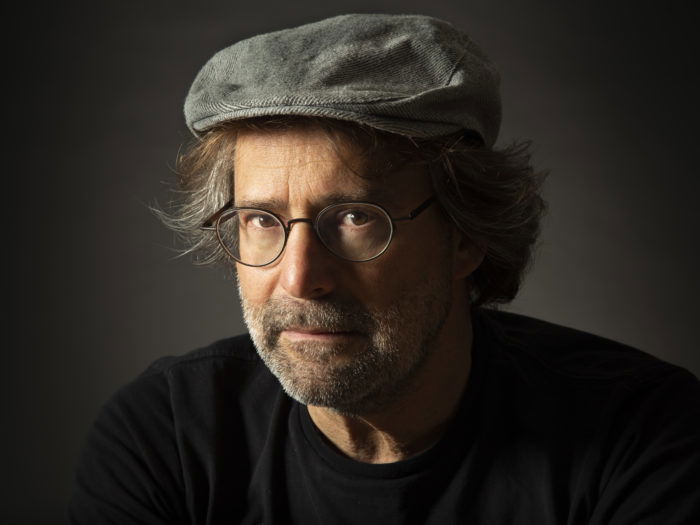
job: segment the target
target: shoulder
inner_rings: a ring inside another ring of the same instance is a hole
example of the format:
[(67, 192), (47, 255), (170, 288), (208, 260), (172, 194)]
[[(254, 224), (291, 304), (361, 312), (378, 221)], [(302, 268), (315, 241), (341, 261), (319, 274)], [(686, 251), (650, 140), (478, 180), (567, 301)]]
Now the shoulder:
[[(700, 411), (700, 381), (691, 372), (638, 349), (592, 334), (521, 315), (491, 310), (475, 311), (475, 334), (477, 345), (481, 331), (483, 351), (488, 362), (488, 388), (509, 397), (523, 412), (539, 421), (549, 418), (561, 422), (575, 420), (574, 426), (587, 425), (598, 428), (607, 419), (607, 426), (627, 425), (632, 428), (648, 427), (650, 432), (658, 430), (661, 426), (686, 424), (697, 433)], [(530, 408), (524, 411), (522, 404), (529, 404)]]
[[(206, 437), (221, 431), (219, 426), (223, 420), (229, 422), (227, 427), (257, 432), (268, 423), (265, 416), (281, 396), (281, 386), (258, 357), (250, 337), (246, 334), (221, 340), (179, 356), (169, 356), (158, 359), (143, 372), (116, 391), (101, 409), (89, 435), (86, 453), (105, 459), (100, 450), (112, 450), (114, 457), (128, 458), (143, 455), (149, 461), (156, 461), (162, 468), (158, 477), (168, 477), (171, 468), (182, 460), (182, 443), (189, 443), (190, 452), (198, 448), (193, 443), (206, 442)], [(204, 448), (195, 452), (203, 458), (208, 452)]]
[(668, 375), (681, 376), (686, 380), (698, 384), (697, 378), (690, 372), (643, 351), (613, 340), (579, 330), (518, 314), (493, 310), (479, 310), (476, 314), (492, 337), (498, 348), (496, 360), (516, 361), (526, 369), (537, 369), (551, 377), (573, 384), (584, 383), (600, 383), (629, 384), (653, 381)]
[(141, 410), (147, 408), (142, 403), (143, 399), (158, 400), (169, 405), (175, 400), (172, 394), (179, 392), (197, 393), (196, 398), (202, 398), (205, 393), (214, 394), (211, 389), (220, 388), (223, 384), (232, 389), (242, 391), (249, 387), (251, 382), (261, 379), (273, 378), (260, 359), (248, 334), (243, 334), (219, 340), (181, 355), (170, 355), (159, 358), (133, 379), (116, 391), (109, 404), (135, 402)]
[[(548, 457), (554, 472), (568, 464), (566, 474), (577, 489), (571, 501), (593, 523), (640, 523), (640, 515), (655, 523), (686, 523), (689, 516), (697, 514), (697, 481), (700, 471), (700, 381), (690, 372), (638, 349), (592, 334), (521, 315), (491, 310), (476, 310), (475, 315), (475, 340), (488, 364), (484, 396), (485, 420), (498, 428), (493, 441), (506, 435), (509, 448), (521, 445), (525, 464), (539, 438), (543, 444), (540, 457)], [(494, 422), (493, 413), (502, 416)]]
[(71, 513), (90, 523), (130, 523), (133, 516), (152, 516), (150, 523), (185, 523), (188, 512), (183, 495), (191, 487), (205, 487), (213, 474), (210, 467), (229, 455), (231, 450), (239, 450), (240, 470), (247, 463), (246, 455), (255, 456), (270, 423), (271, 408), (283, 397), (279, 384), (260, 360), (248, 335), (242, 335), (222, 340), (180, 356), (163, 357), (152, 364), (142, 373), (118, 390), (102, 408), (87, 437), (77, 472)]
[(218, 362), (226, 361), (237, 362), (242, 366), (253, 365), (260, 360), (248, 334), (242, 334), (216, 341), (208, 345), (191, 351), (183, 355), (161, 357), (150, 365), (142, 375), (146, 376), (156, 374), (167, 374), (179, 369), (185, 369)]
[(244, 425), (249, 419), (256, 420), (256, 408), (264, 410), (267, 405), (273, 405), (282, 390), (279, 383), (260, 359), (247, 333), (221, 340), (181, 355), (164, 356), (156, 360), (141, 373), (118, 389), (103, 406), (97, 418), (97, 426), (110, 431), (123, 428), (134, 439), (174, 439), (178, 430), (198, 428), (205, 422), (216, 421), (222, 417), (236, 417), (235, 424)]
[(142, 417), (151, 417), (155, 411), (166, 416), (174, 423), (210, 416), (215, 418), (221, 412), (237, 413), (240, 418), (254, 417), (255, 408), (264, 409), (266, 403), (273, 403), (281, 391), (280, 384), (260, 358), (248, 334), (223, 339), (181, 355), (160, 357), (133, 380), (117, 391), (109, 403), (112, 407), (128, 405), (133, 407), (133, 414)]

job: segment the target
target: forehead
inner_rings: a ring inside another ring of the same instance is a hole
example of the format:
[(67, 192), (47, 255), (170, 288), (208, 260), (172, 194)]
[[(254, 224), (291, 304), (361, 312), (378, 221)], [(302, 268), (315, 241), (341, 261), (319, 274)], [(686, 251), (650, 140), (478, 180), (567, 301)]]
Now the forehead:
[(298, 205), (324, 205), (333, 200), (369, 200), (391, 205), (389, 201), (400, 200), (403, 194), (419, 193), (427, 178), (421, 176), (421, 170), (405, 166), (398, 170), (378, 170), (370, 166), (361, 147), (347, 140), (331, 139), (322, 129), (311, 127), (261, 131), (245, 130), (238, 135), (234, 163), (234, 193), (236, 206), (248, 206), (258, 203), (273, 203), (278, 206), (292, 207)]

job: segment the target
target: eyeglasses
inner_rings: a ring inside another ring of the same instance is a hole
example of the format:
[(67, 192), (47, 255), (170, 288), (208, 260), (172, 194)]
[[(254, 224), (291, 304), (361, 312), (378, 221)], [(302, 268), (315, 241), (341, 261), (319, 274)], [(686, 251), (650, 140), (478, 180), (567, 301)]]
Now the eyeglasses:
[(394, 218), (380, 205), (367, 202), (353, 202), (333, 204), (322, 209), (313, 220), (308, 218), (294, 218), (285, 222), (269, 210), (241, 207), (232, 207), (233, 199), (207, 220), (199, 229), (215, 232), (222, 247), (230, 257), (242, 264), (255, 267), (266, 266), (278, 259), (284, 250), (293, 223), (310, 223), (321, 242), (330, 252), (343, 259), (354, 262), (364, 262), (377, 258), (386, 251), (393, 237), (396, 222), (413, 220), (433, 203), (435, 197), (431, 196), (405, 217)]

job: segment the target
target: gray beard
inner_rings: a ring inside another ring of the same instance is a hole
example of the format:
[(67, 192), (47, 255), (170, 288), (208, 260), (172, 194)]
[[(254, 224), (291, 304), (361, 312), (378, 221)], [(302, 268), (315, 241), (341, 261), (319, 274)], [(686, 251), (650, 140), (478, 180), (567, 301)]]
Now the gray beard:
[[(417, 373), (435, 347), (434, 343), (451, 309), (451, 272), (446, 268), (436, 278), (423, 282), (412, 290), (405, 292), (387, 308), (371, 310), (358, 303), (331, 299), (299, 301), (287, 298), (270, 298), (263, 305), (249, 305), (239, 287), (239, 293), (245, 322), (261, 359), (277, 378), (288, 395), (302, 404), (323, 407), (351, 416), (375, 413), (409, 390)], [(360, 335), (351, 343), (333, 343), (288, 341), (279, 336), (287, 327), (311, 326), (326, 331), (353, 332)]]

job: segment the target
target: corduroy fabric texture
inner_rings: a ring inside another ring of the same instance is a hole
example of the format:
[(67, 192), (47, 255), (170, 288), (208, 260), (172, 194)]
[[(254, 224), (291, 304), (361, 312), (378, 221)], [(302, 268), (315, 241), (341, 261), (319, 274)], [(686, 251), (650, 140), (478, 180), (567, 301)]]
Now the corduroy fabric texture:
[(476, 133), (491, 147), (497, 138), (501, 116), (498, 73), (484, 53), (464, 33), (445, 21), (418, 15), (349, 14), (335, 17), (289, 29), (259, 35), (243, 40), (216, 53), (198, 73), (186, 98), (184, 109), (187, 125), (195, 135), (201, 135), (210, 128), (224, 121), (275, 115), (302, 115), (334, 118), (362, 123), (379, 129), (412, 137), (436, 137), (463, 130)]

